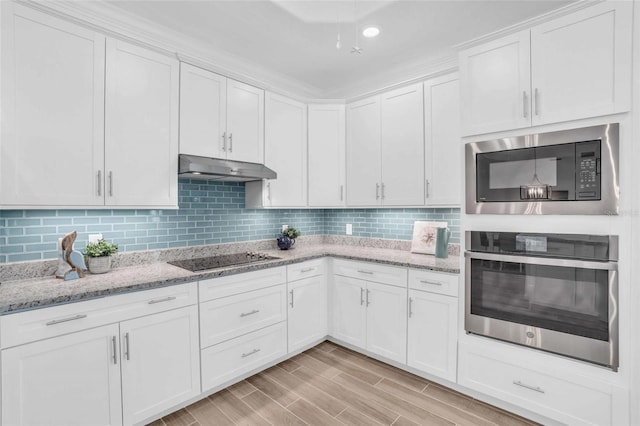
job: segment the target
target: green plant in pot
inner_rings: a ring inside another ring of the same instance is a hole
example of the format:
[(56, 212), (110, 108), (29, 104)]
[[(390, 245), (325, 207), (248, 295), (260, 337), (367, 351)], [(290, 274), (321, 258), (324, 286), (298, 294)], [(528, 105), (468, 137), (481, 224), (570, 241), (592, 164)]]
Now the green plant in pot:
[(94, 243), (89, 243), (84, 250), (85, 255), (87, 256), (88, 262), (87, 262), (89, 271), (94, 274), (99, 274), (108, 272), (111, 267), (111, 255), (115, 254), (118, 250), (118, 246), (116, 244), (112, 244), (103, 239), (101, 239)]
[(300, 231), (293, 227), (288, 227), (287, 229), (283, 230), (280, 236), (278, 236), (277, 241), (278, 247), (282, 250), (287, 250), (291, 248), (295, 243), (296, 238), (301, 235)]

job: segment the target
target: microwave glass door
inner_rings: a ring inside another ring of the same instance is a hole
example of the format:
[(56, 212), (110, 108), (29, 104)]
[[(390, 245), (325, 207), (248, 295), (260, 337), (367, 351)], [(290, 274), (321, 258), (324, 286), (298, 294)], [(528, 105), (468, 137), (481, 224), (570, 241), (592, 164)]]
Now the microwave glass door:
[(471, 259), (471, 314), (556, 331), (603, 341), (609, 341), (609, 271), (569, 267), (532, 264), (480, 259)]

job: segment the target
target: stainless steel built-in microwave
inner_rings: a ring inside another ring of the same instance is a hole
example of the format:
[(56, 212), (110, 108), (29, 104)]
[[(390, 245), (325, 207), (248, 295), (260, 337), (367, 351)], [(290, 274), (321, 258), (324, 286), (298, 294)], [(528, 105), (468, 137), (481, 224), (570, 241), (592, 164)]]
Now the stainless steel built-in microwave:
[(606, 125), (472, 143), (466, 144), (466, 213), (473, 214), (597, 214), (617, 215), (619, 203), (618, 168), (618, 150), (619, 124), (613, 123)]

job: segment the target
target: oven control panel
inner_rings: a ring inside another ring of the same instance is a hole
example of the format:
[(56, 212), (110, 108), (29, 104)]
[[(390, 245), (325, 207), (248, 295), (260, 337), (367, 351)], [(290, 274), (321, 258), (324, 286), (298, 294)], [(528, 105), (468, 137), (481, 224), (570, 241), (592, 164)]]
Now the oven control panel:
[(601, 188), (600, 157), (601, 159), (600, 149), (601, 141), (597, 140), (595, 141), (580, 142), (575, 144), (576, 150), (575, 158), (576, 164), (576, 200), (599, 200)]

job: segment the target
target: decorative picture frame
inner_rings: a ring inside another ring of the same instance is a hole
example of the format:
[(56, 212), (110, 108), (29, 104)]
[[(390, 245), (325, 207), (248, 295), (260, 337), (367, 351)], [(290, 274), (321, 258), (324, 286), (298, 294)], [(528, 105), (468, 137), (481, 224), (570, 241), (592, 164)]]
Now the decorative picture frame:
[(414, 253), (425, 254), (430, 254), (434, 255), (436, 250), (436, 239), (437, 229), (442, 227), (446, 228), (449, 222), (437, 222), (415, 221), (414, 225), (412, 243), (410, 252)]

